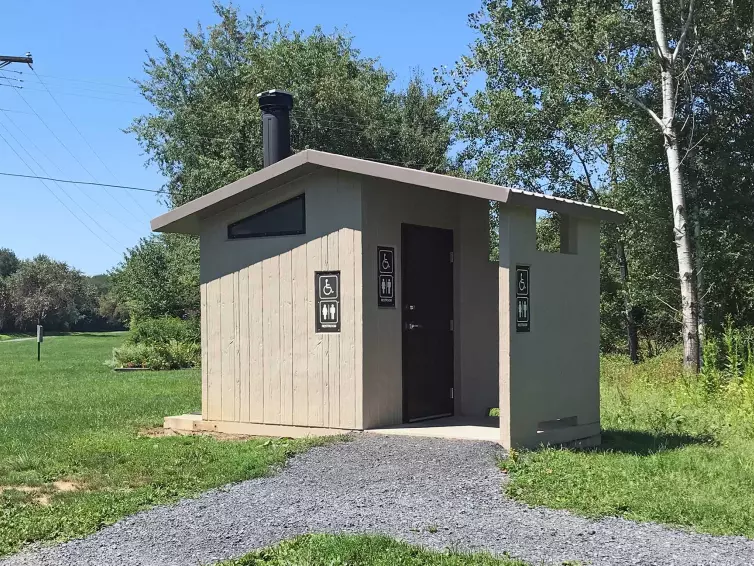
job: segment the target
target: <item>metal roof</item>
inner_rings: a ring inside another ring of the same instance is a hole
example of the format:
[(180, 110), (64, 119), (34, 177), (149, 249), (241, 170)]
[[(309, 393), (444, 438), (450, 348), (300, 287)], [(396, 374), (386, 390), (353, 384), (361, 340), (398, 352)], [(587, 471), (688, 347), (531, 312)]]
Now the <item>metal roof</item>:
[(496, 201), (509, 205), (547, 210), (575, 216), (622, 224), (626, 220), (623, 212), (608, 208), (563, 198), (403, 167), (313, 150), (305, 150), (185, 204), (153, 219), (150, 224), (153, 231), (198, 234), (202, 220), (268, 191), (322, 168), (334, 169), (397, 182), (412, 186), (422, 187)]

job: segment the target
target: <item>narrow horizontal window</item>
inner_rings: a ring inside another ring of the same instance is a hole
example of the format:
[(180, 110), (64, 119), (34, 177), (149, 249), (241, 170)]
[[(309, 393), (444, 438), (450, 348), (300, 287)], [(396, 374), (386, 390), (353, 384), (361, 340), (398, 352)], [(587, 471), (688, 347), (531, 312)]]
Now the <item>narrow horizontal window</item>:
[(228, 230), (228, 239), (236, 239), (305, 234), (305, 195), (302, 194), (294, 198), (276, 205), (229, 225)]

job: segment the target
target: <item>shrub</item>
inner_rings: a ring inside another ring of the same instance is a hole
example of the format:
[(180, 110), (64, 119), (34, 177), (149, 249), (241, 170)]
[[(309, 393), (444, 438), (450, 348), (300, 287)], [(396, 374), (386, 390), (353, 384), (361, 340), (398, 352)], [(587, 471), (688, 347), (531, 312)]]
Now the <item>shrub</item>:
[(131, 331), (125, 342), (129, 345), (144, 344), (150, 345), (157, 344), (164, 344), (174, 341), (185, 343), (200, 344), (200, 327), (199, 318), (195, 317), (185, 320), (175, 317), (164, 317), (162, 318), (150, 318), (136, 321), (131, 324)]
[(141, 368), (157, 370), (164, 370), (197, 367), (200, 363), (200, 346), (194, 343), (182, 342), (171, 340), (167, 342), (151, 344), (142, 343), (134, 344), (125, 344), (121, 347), (113, 349), (113, 363), (114, 367), (135, 368)]

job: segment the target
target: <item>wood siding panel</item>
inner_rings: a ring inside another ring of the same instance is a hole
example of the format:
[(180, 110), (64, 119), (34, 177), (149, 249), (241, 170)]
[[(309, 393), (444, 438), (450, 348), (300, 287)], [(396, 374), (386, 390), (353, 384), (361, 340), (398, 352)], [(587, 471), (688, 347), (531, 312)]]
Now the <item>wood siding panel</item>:
[(251, 422), (264, 422), (264, 343), (263, 320), (263, 291), (262, 264), (258, 263), (249, 267), (249, 324), (251, 340), (250, 345), (250, 373), (248, 377), (250, 394), (249, 405), (249, 418)]
[(239, 272), (238, 283), (238, 294), (237, 301), (239, 317), (239, 372), (237, 378), (240, 382), (240, 393), (238, 401), (239, 409), (238, 418), (239, 422), (249, 422), (250, 414), (250, 364), (251, 339), (249, 312), (249, 268), (244, 268)]
[(262, 262), (263, 284), (263, 318), (264, 340), (264, 423), (279, 423), (281, 416), (280, 343), (280, 256), (275, 256)]
[(280, 305), (281, 309), (280, 316), (280, 384), (281, 406), (281, 424), (293, 424), (293, 316), (292, 293), (292, 252), (286, 252), (280, 256), (280, 271), (279, 275), (280, 285)]
[(292, 394), (293, 402), (293, 424), (302, 426), (308, 424), (308, 334), (309, 330), (308, 321), (309, 314), (313, 307), (309, 302), (309, 291), (313, 284), (313, 280), (308, 276), (306, 246), (305, 245), (292, 249), (292, 285), (293, 307), (293, 342), (292, 346), (293, 362), (293, 390)]
[(201, 355), (202, 393), (202, 419), (208, 420), (208, 372), (209, 368), (208, 361), (208, 331), (207, 324), (208, 320), (207, 297), (207, 284), (200, 284), (200, 303), (201, 315), (200, 319), (201, 341)]
[(363, 322), (363, 295), (362, 256), (362, 232), (358, 230), (353, 230), (353, 254), (352, 258), (354, 278), (354, 321), (353, 350), (354, 360), (353, 372), (354, 390), (354, 408), (355, 414), (354, 427), (359, 429), (363, 428), (363, 336), (364, 327)]
[[(355, 281), (353, 268), (341, 271), (341, 298), (340, 369), (341, 380), (340, 387), (340, 425), (347, 428), (355, 428), (356, 420), (355, 377), (354, 373), (355, 355), (354, 345), (355, 331), (354, 325), (355, 293)], [(354, 254), (354, 238), (352, 229), (345, 228), (341, 230), (341, 236), (339, 240), (339, 254), (343, 261), (352, 265)]]
[[(340, 347), (341, 337), (336, 334), (327, 334), (328, 345), (326, 360), (326, 367), (323, 367), (323, 371), (327, 376), (327, 386), (324, 398), (324, 410), (327, 426), (340, 427)], [(341, 270), (339, 259), (339, 232), (327, 235), (327, 270)]]
[(235, 355), (236, 350), (235, 327), (234, 274), (228, 274), (221, 279), (221, 338), (222, 344), (221, 367), (222, 377), (221, 410), (222, 420), (229, 421), (235, 420)]
[(208, 367), (207, 371), (208, 379), (208, 419), (222, 420), (222, 346), (221, 323), (221, 280), (218, 279), (207, 283), (207, 298), (208, 308), (207, 312), (208, 338)]
[(314, 273), (323, 269), (322, 250), (322, 243), (320, 238), (307, 243), (307, 271), (311, 276), (311, 283), (308, 290), (308, 302), (313, 307), (308, 309), (308, 356), (308, 425), (313, 426), (323, 426), (324, 422), (323, 413), (323, 387), (322, 383), (323, 351), (324, 334), (318, 334), (312, 331), (315, 327), (315, 315), (313, 306), (315, 302), (315, 296)]
[[(323, 174), (300, 182), (307, 183), (307, 233), (303, 235), (232, 241), (227, 241), (227, 224), (269, 206), (296, 194), (295, 183), (254, 203), (243, 203), (206, 221), (201, 233), (202, 251), (202, 305), (203, 417), (209, 420), (317, 427), (348, 428), (361, 427), (363, 407), (361, 375), (362, 359), (362, 317), (361, 180), (347, 174)], [(315, 333), (315, 271), (339, 270), (341, 274), (341, 333)]]

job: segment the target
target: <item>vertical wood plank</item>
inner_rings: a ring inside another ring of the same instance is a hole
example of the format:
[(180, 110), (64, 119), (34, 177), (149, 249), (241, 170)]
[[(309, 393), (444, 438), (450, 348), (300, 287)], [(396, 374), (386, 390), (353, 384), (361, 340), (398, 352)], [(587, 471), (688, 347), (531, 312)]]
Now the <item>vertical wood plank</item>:
[(234, 317), (234, 345), (233, 354), (234, 376), (234, 421), (240, 421), (241, 399), (241, 374), (240, 365), (241, 351), (240, 328), (240, 281), (241, 271), (235, 271), (233, 274), (233, 295)]
[(207, 284), (208, 342), (208, 419), (213, 420), (221, 420), (222, 416), (222, 358), (221, 305), (221, 279), (214, 279)]
[(234, 277), (234, 273), (221, 277), (221, 328), (222, 350), (222, 421), (235, 421), (235, 401), (234, 397), (235, 389), (235, 332)]
[(339, 257), (342, 264), (347, 267), (341, 271), (341, 334), (340, 359), (340, 417), (341, 425), (346, 428), (356, 428), (356, 380), (354, 363), (355, 359), (354, 344), (354, 323), (355, 293), (353, 263), (354, 265), (354, 239), (353, 230), (349, 228), (342, 228), (339, 240)]
[[(329, 363), (330, 365), (330, 351), (331, 343), (336, 339), (336, 335), (331, 333), (325, 333), (322, 338), (322, 402), (322, 426), (330, 426), (329, 399), (330, 385)], [(322, 268), (329, 271), (334, 269), (329, 260), (328, 254), (329, 250), (328, 242), (330, 235), (326, 235), (320, 239), (322, 247)]]
[[(340, 334), (330, 334), (327, 360), (327, 366), (324, 370), (328, 376), (328, 387), (326, 392), (324, 409), (327, 417), (327, 426), (336, 427), (340, 426), (340, 347), (341, 339)], [(339, 232), (334, 232), (327, 235), (327, 248), (328, 270), (342, 270), (350, 268), (346, 265), (341, 265), (339, 258)]]
[(249, 267), (249, 329), (251, 338), (250, 342), (249, 411), (249, 422), (260, 423), (264, 422), (264, 345), (263, 322), (263, 291), (262, 264), (258, 263)]
[(311, 281), (307, 291), (308, 295), (308, 302), (310, 306), (307, 313), (308, 325), (308, 413), (307, 421), (309, 426), (323, 426), (322, 401), (322, 368), (323, 346), (323, 334), (315, 332), (314, 306), (315, 302), (315, 289), (314, 272), (322, 270), (322, 244), (321, 239), (315, 239), (307, 243), (307, 273), (310, 277)]
[(354, 229), (353, 237), (352, 261), (354, 277), (354, 314), (353, 323), (354, 363), (354, 412), (354, 428), (363, 429), (363, 329), (363, 276), (362, 269), (363, 265), (362, 258), (363, 251), (362, 240), (362, 232)]
[(239, 273), (238, 285), (239, 293), (237, 304), (239, 315), (239, 366), (240, 392), (238, 402), (239, 410), (238, 419), (242, 422), (249, 422), (250, 398), (250, 361), (251, 339), (249, 325), (249, 268), (244, 268)]
[(288, 251), (280, 256), (280, 305), (281, 309), (280, 318), (280, 334), (281, 348), (280, 357), (281, 367), (280, 372), (281, 390), (281, 422), (289, 425), (293, 423), (293, 318), (292, 291), (292, 252)]
[(207, 283), (200, 284), (200, 320), (201, 342), (201, 355), (202, 393), (202, 420), (208, 420), (208, 384), (209, 372), (208, 359), (209, 355), (208, 348), (208, 332), (207, 323), (208, 319), (207, 302)]
[(308, 290), (314, 285), (313, 276), (310, 276), (307, 267), (307, 259), (306, 244), (292, 250), (293, 339), (292, 351), (293, 359), (293, 425), (308, 425), (308, 333), (313, 331), (313, 327), (308, 324), (309, 314), (313, 307), (308, 301)]
[(278, 255), (262, 261), (263, 283), (264, 371), (264, 422), (270, 424), (279, 424), (281, 415), (280, 342), (280, 259)]

